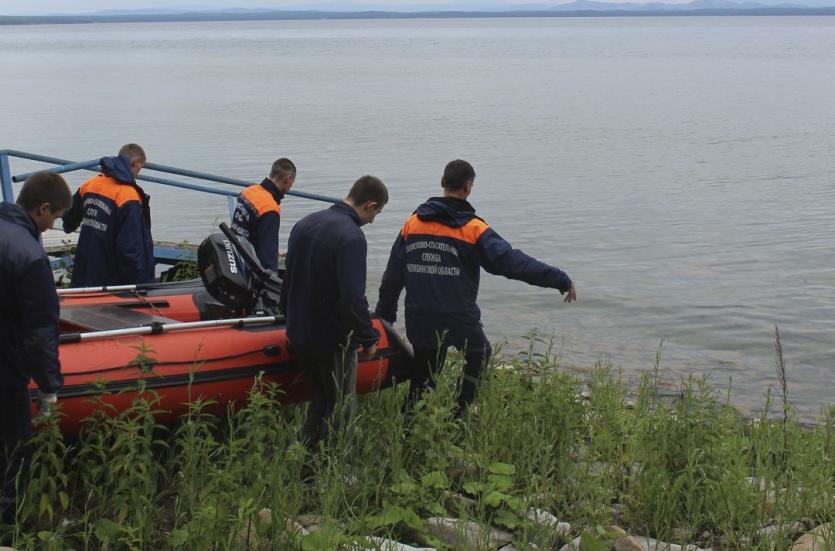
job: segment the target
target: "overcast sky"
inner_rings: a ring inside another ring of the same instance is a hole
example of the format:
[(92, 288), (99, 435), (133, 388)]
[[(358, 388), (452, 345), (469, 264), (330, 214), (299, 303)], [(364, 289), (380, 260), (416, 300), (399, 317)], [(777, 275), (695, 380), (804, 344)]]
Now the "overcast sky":
[[(76, 14), (115, 9), (185, 9), (190, 10), (228, 8), (309, 9), (333, 9), (338, 5), (378, 6), (393, 10), (404, 9), (411, 10), (423, 6), (427, 9), (442, 9), (445, 5), (451, 9), (493, 7), (504, 5), (552, 5), (560, 3), (566, 3), (572, 0), (226, 0), (62, 0), (0, 0), (0, 14), (12, 15)], [(660, 0), (666, 3), (685, 3), (690, 0)], [(642, 3), (654, 0), (608, 0)]]

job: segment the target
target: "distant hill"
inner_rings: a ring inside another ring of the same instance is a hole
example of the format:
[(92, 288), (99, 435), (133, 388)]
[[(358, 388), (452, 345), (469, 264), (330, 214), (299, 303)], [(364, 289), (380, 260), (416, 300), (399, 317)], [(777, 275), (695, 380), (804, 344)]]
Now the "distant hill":
[(784, 9), (804, 9), (812, 7), (807, 5), (786, 3), (774, 4), (769, 4), (751, 1), (735, 2), (728, 0), (696, 0), (683, 4), (671, 4), (659, 2), (643, 3), (619, 3), (601, 2), (590, 0), (576, 0), (571, 2), (550, 7), (553, 11), (650, 11), (654, 12), (663, 11), (677, 12), (682, 11), (709, 10), (730, 10), (734, 11), (743, 10)]
[[(339, 19), (469, 18), (528, 17), (672, 16), (705, 15), (713, 16), (768, 15), (835, 15), (835, 6), (815, 6), (785, 3), (769, 3), (779, 0), (768, 0), (733, 2), (729, 0), (695, 0), (685, 4), (610, 2), (602, 2), (591, 0), (575, 0), (565, 4), (549, 5), (532, 4), (486, 8), (477, 10), (467, 9), (409, 10), (403, 6), (402, 11), (368, 8), (359, 10), (340, 9), (314, 10), (274, 10), (235, 8), (195, 11), (168, 9), (111, 10), (77, 15), (15, 16), (0, 15), (0, 25), (96, 23), (274, 20)], [(835, 0), (804, 0), (804, 2), (835, 2)], [(335, 7), (340, 5), (358, 7), (353, 4), (327, 4)]]
[(615, 2), (588, 0), (575, 0), (563, 3), (543, 2), (524, 4), (508, 4), (498, 0), (453, 0), (435, 4), (400, 2), (394, 10), (390, 4), (374, 3), (374, 0), (325, 0), (314, 4), (287, 6), (280, 9), (229, 7), (225, 8), (185, 9), (112, 9), (80, 15), (157, 15), (190, 13), (213, 14), (260, 15), (289, 12), (300, 13), (333, 13), (374, 12), (401, 13), (486, 12), (569, 11), (683, 11), (707, 9), (712, 10), (728, 10), (778, 8), (791, 9), (835, 7), (835, 0), (695, 0), (685, 3), (669, 3), (657, 0), (646, 2), (631, 1)]

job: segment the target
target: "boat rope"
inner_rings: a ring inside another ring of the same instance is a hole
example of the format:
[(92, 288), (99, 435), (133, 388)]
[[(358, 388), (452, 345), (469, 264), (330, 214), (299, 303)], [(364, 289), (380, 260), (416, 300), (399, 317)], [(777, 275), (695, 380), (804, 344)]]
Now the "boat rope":
[(137, 289), (134, 289), (130, 291), (136, 299), (143, 303), (154, 311), (158, 316), (162, 317), (166, 317), (155, 305), (154, 303), (145, 296), (143, 296), (141, 291)]

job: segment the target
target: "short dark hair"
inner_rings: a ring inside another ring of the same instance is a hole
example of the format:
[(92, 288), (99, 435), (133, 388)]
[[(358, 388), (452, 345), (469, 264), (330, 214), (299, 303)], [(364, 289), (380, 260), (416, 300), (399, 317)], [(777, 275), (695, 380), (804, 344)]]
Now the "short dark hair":
[(348, 195), (348, 199), (356, 205), (361, 205), (373, 200), (383, 206), (388, 203), (388, 192), (386, 187), (382, 181), (376, 177), (368, 175), (364, 175), (357, 180), (353, 185)]
[(270, 178), (277, 179), (281, 179), (290, 174), (296, 175), (296, 167), (290, 159), (284, 158), (280, 158), (273, 163), (270, 174)]
[(458, 191), (464, 188), (466, 183), (475, 179), (475, 172), (471, 164), (463, 160), (457, 159), (448, 163), (445, 167), (441, 183), (444, 189), (450, 191)]
[(50, 211), (54, 213), (65, 210), (70, 207), (72, 200), (72, 195), (68, 185), (61, 175), (50, 172), (37, 172), (28, 177), (24, 183), (16, 201), (19, 206), (27, 211), (33, 211), (47, 202), (50, 206)]
[(128, 157), (132, 161), (139, 161), (144, 164), (146, 162), (147, 158), (143, 148), (137, 144), (133, 143), (129, 143), (122, 146), (117, 154)]

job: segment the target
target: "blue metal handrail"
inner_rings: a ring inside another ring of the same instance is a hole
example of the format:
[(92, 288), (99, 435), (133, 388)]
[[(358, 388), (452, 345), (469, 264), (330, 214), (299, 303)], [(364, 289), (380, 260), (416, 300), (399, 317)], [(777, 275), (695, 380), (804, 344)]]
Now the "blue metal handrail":
[[(45, 171), (61, 174), (64, 173), (82, 169), (92, 169), (100, 166), (100, 159), (60, 165), (50, 169), (45, 169)], [(40, 171), (31, 171), (31, 172), (11, 176), (14, 183), (25, 181), (30, 176)]]
[[(146, 163), (145, 168), (162, 172), (166, 172), (189, 177), (233, 185), (241, 187), (249, 187), (253, 182), (195, 171), (153, 163)], [(285, 195), (295, 196), (326, 202), (337, 203), (341, 200), (318, 194), (300, 191), (288, 190)]]
[(3, 200), (10, 202), (14, 200), (14, 196), (12, 186), (12, 182), (10, 170), (9, 155), (5, 150), (0, 152), (0, 193), (1, 191)]
[[(99, 171), (100, 159), (80, 162), (75, 162), (53, 157), (12, 150), (0, 150), (0, 159), (5, 155), (59, 165), (45, 170), (49, 172), (64, 173), (79, 170)], [(191, 178), (227, 184), (242, 187), (249, 187), (253, 182), (170, 166), (153, 163), (146, 163), (144, 169), (185, 176)], [(237, 197), (238, 193), (213, 188), (145, 175), (136, 176), (136, 180), (146, 181), (213, 194)], [(289, 190), (287, 195), (334, 203), (339, 202), (339, 199), (312, 193)], [(12, 176), (10, 181), (17, 182), (24, 181), (38, 170)], [(3, 198), (8, 201), (5, 185), (6, 179), (4, 176)], [(11, 197), (11, 187), (9, 183), (9, 197)]]
[[(0, 188), (3, 200), (11, 202), (15, 200), (12, 183), (23, 181), (37, 171), (27, 172), (12, 176), (10, 158), (13, 157), (51, 164), (45, 171), (57, 173), (65, 173), (80, 170), (99, 172), (101, 158), (79, 162), (49, 156), (14, 150), (0, 150)], [(136, 177), (138, 180), (215, 195), (225, 196), (231, 220), (234, 213), (238, 196), (240, 192), (180, 181), (144, 174)], [(250, 186), (253, 182), (170, 166), (146, 162), (145, 169), (159, 172), (172, 174), (205, 181), (244, 187)], [(193, 253), (157, 246), (154, 255), (160, 254), (158, 261), (170, 263), (192, 257)], [(317, 194), (290, 190), (288, 195), (332, 203), (338, 203), (339, 199)]]

